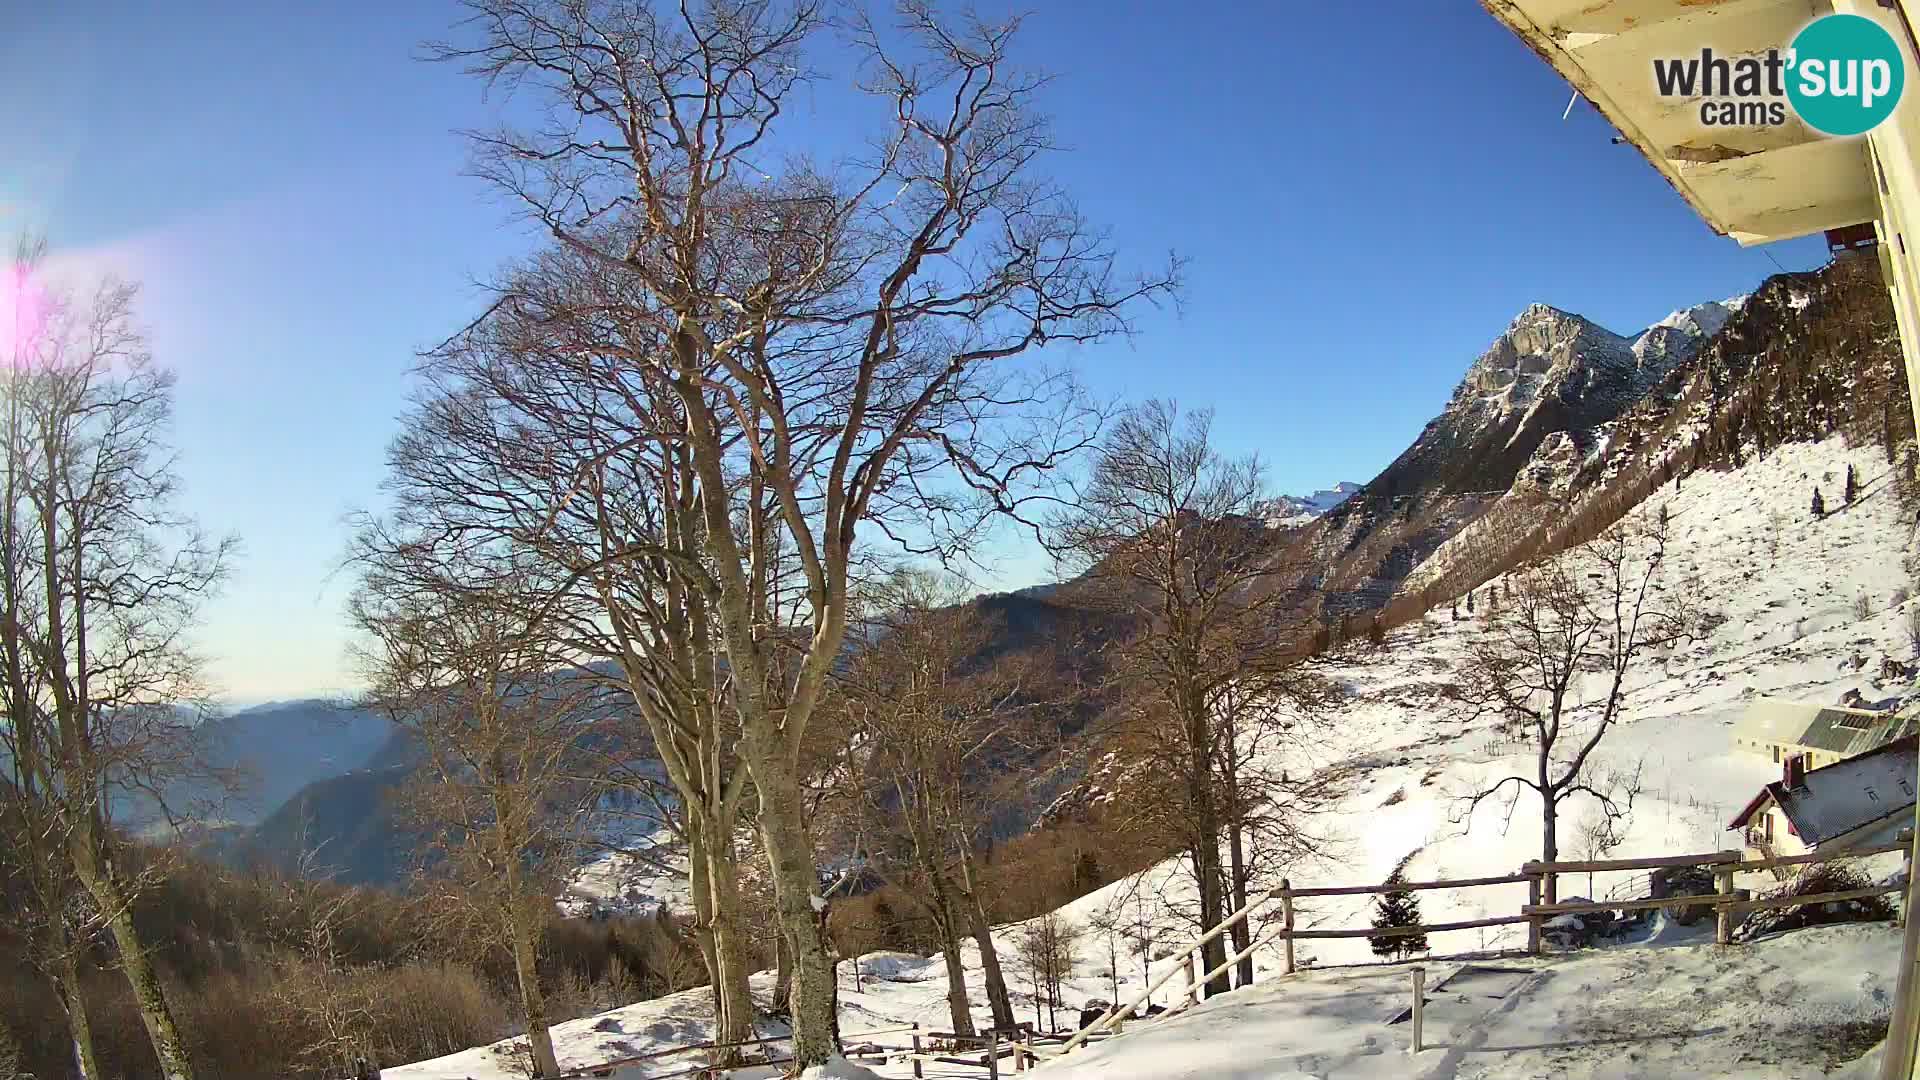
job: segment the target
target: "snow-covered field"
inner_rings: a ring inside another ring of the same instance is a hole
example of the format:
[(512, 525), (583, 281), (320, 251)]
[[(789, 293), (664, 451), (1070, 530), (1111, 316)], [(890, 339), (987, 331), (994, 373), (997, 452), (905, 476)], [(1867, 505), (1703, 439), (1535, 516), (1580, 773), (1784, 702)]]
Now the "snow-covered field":
[(1711, 933), (1576, 954), (1562, 959), (1429, 963), (1422, 1053), (1410, 1056), (1410, 1025), (1400, 1019), (1411, 1005), (1409, 974), (1402, 966), (1326, 969), (1253, 986), (1045, 1067), (1038, 1074), (1054, 1080), (1284, 1080), (1328, 1077), (1470, 1079), (1502, 1077), (1661, 1078), (1675, 1077), (1814, 1078), (1869, 1049), (1886, 1023), (1897, 966), (1898, 933), (1886, 927), (1857, 925), (1812, 929), (1729, 949), (1711, 945)]
[[(1843, 1059), (1829, 1053), (1860, 1022), (1884, 1018), (1898, 936), (1882, 926), (1815, 929), (1728, 950), (1689, 942), (1686, 934), (1541, 961), (1489, 961), (1527, 972), (1504, 998), (1454, 1002), (1443, 987), (1430, 1021), (1429, 1042), (1448, 1044), (1408, 1061), (1401, 1027), (1386, 1022), (1406, 1001), (1404, 968), (1371, 963), (1365, 939), (1300, 942), (1298, 957), (1322, 969), (1258, 984), (1045, 1068), (1056, 1077), (1255, 1077), (1816, 1076)], [(1911, 659), (1904, 619), (1917, 601), (1890, 602), (1905, 580), (1900, 555), (1910, 536), (1889, 492), (1884, 456), (1832, 442), (1784, 447), (1734, 473), (1695, 475), (1648, 501), (1667, 504), (1672, 530), (1664, 587), (1694, 591), (1725, 619), (1709, 639), (1652, 660), (1631, 688), (1623, 723), (1602, 745), (1610, 763), (1642, 767), (1643, 786), (1623, 843), (1608, 858), (1738, 848), (1726, 821), (1779, 767), (1733, 747), (1732, 726), (1756, 695), (1831, 703), (1850, 688), (1881, 701), (1909, 688), (1874, 683), (1881, 657)], [(1287, 869), (1295, 886), (1378, 883), (1411, 852), (1410, 879), (1507, 875), (1538, 854), (1538, 810), (1523, 799), (1503, 830), (1504, 808), (1485, 803), (1471, 820), (1460, 821), (1461, 797), (1525, 766), (1524, 749), (1500, 740), (1488, 720), (1465, 715), (1447, 690), (1472, 623), (1440, 614), (1392, 634), (1384, 650), (1352, 652), (1324, 669), (1349, 692), (1313, 758), (1284, 763), (1290, 769), (1341, 769), (1348, 785), (1324, 823), (1328, 856)], [(1068, 1004), (1137, 997), (1162, 955), (1194, 936), (1172, 911), (1189, 892), (1177, 860), (1069, 903), (1059, 914), (1082, 931)], [(842, 1030), (849, 1035), (908, 1023), (947, 1028), (946, 981), (940, 960), (885, 954), (842, 963)], [(587, 1064), (703, 1039), (705, 991), (694, 991), (558, 1026), (562, 1064)], [(1425, 922), (1518, 913), (1525, 885), (1420, 893)], [(494, 1080), (513, 1075), (503, 1055), (484, 1048), (385, 1072), (391, 1080)], [(1365, 927), (1371, 900), (1363, 896), (1300, 902), (1301, 927)], [(1472, 954), (1519, 945), (1524, 926), (1433, 934), (1434, 955)], [(1633, 883), (1606, 874), (1563, 880), (1562, 894), (1600, 894)], [(977, 955), (970, 944), (964, 952), (979, 1023), (987, 1020)], [(1030, 1017), (1035, 1004), (1023, 970), (1010, 960), (1017, 1009)], [(1849, 461), (1861, 476), (1861, 496), (1844, 508), (1840, 496)], [(1277, 945), (1255, 955), (1263, 979), (1280, 968)], [(1102, 932), (1100, 922), (1157, 926), (1157, 933)], [(1808, 511), (1816, 483), (1832, 512), (1819, 520)], [(1020, 926), (995, 934), (1010, 958)], [(619, 1076), (662, 1076), (687, 1062)], [(1444, 960), (1432, 967), (1437, 981), (1459, 966)], [(1581, 810), (1573, 806), (1562, 836), (1571, 838)], [(1164, 1004), (1181, 989), (1176, 977), (1158, 997)], [(1158, 937), (1143, 958), (1136, 941)], [(1855, 615), (1862, 594), (1873, 614)], [(895, 1064), (881, 1075), (911, 1075)]]

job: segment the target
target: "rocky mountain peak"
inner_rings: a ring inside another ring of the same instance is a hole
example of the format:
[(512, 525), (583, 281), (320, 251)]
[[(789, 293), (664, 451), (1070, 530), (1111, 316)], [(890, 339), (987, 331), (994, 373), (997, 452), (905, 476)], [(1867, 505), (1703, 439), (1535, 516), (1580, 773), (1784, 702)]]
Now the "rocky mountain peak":
[(1509, 326), (1470, 367), (1455, 396), (1456, 403), (1465, 403), (1471, 399), (1502, 399), (1487, 403), (1508, 407), (1530, 403), (1543, 390), (1595, 366), (1616, 370), (1635, 366), (1630, 340), (1603, 328), (1583, 317), (1537, 302), (1522, 311)]

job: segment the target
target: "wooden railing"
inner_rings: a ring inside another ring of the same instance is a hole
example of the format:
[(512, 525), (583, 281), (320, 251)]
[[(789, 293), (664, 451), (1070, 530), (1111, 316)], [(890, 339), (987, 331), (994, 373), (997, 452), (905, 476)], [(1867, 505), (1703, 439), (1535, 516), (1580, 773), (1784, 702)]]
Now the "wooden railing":
[[(1131, 1002), (1112, 1007), (1059, 1048), (1065, 1054), (1099, 1034), (1116, 1033), (1177, 973), (1185, 973), (1188, 990), (1174, 1012), (1201, 1002), (1206, 984), (1258, 949), (1276, 940), (1284, 942), (1284, 975), (1296, 972), (1293, 942), (1303, 940), (1408, 936), (1525, 923), (1528, 927), (1526, 953), (1540, 955), (1545, 922), (1557, 915), (1657, 909), (1703, 905), (1714, 907), (1717, 918), (1716, 942), (1730, 945), (1735, 911), (1790, 907), (1871, 897), (1902, 891), (1902, 886), (1884, 886), (1772, 899), (1749, 899), (1734, 892), (1733, 874), (1865, 857), (1895, 851), (1911, 853), (1907, 831), (1896, 842), (1860, 848), (1749, 860), (1739, 851), (1609, 860), (1528, 862), (1514, 875), (1370, 885), (1293, 888), (1289, 881), (1241, 908), (1171, 957), (1178, 960)], [(1297, 929), (1294, 900), (1318, 897), (1362, 895), (1522, 884), (1528, 885), (1528, 900), (1516, 915), (1385, 928)], [(1690, 867), (1710, 867), (1715, 875), (1715, 892), (1706, 894), (1546, 904), (1541, 901), (1548, 878), (1581, 872), (1644, 871)], [(1207, 973), (1196, 975), (1196, 960), (1207, 945), (1276, 900), (1281, 905), (1281, 922)]]
[[(1294, 941), (1405, 936), (1532, 922), (1526, 914), (1388, 928), (1296, 929), (1294, 900), (1303, 898), (1494, 886), (1538, 880), (1522, 874), (1504, 876), (1374, 885), (1293, 888), (1289, 880), (1234, 912), (1173, 957), (1179, 962), (1150, 983), (1136, 999), (1123, 1006), (1116, 1004), (1060, 1047), (1065, 1054), (1099, 1033), (1118, 1032), (1127, 1020), (1150, 1002), (1154, 994), (1178, 972), (1186, 975), (1187, 992), (1175, 1012), (1201, 1002), (1206, 985), (1261, 948), (1277, 940), (1284, 943), (1284, 973), (1295, 972)], [(1276, 901), (1281, 905), (1281, 922), (1204, 974), (1196, 974), (1196, 962), (1206, 945)]]
[(1903, 891), (1904, 886), (1884, 886), (1764, 899), (1743, 898), (1734, 889), (1734, 874), (1839, 861), (1899, 851), (1907, 855), (1907, 880), (1911, 881), (1911, 848), (1909, 839), (1898, 839), (1889, 843), (1842, 850), (1747, 859), (1741, 851), (1728, 850), (1698, 854), (1621, 860), (1528, 862), (1521, 871), (1537, 880), (1569, 873), (1699, 867), (1713, 870), (1716, 892), (1642, 899), (1542, 904), (1536, 895), (1521, 912), (1535, 923), (1529, 938), (1536, 952), (1541, 921), (1558, 915), (1708, 905), (1716, 911), (1716, 943), (1732, 944), (1733, 915), (1740, 911), (1783, 908), (1867, 898)]
[[(852, 1051), (847, 1056), (913, 1063), (915, 1077), (928, 1061), (982, 1067), (991, 1080), (999, 1075), (999, 1058), (1011, 1054), (1016, 1072), (1047, 1057), (1065, 1054), (1092, 1040), (1121, 1032), (1127, 1019), (1137, 1014), (1176, 973), (1186, 975), (1186, 990), (1175, 1012), (1202, 1002), (1206, 985), (1261, 948), (1276, 941), (1284, 943), (1284, 974), (1295, 973), (1295, 940), (1395, 937), (1527, 923), (1527, 953), (1541, 954), (1544, 922), (1559, 915), (1696, 906), (1711, 906), (1717, 915), (1716, 942), (1731, 944), (1733, 913), (1869, 898), (1902, 891), (1903, 886), (1881, 886), (1766, 899), (1743, 898), (1733, 887), (1734, 874), (1866, 857), (1900, 850), (1907, 855), (1908, 881), (1913, 871), (1909, 831), (1894, 842), (1849, 850), (1749, 859), (1735, 850), (1634, 859), (1528, 862), (1514, 875), (1385, 884), (1296, 888), (1288, 881), (1245, 905), (1167, 959), (1178, 959), (1132, 1001), (1110, 1007), (1100, 1018), (1072, 1035), (1037, 1033), (1030, 1028), (971, 1036), (921, 1030), (917, 1024), (848, 1035), (847, 1040), (912, 1031), (911, 1047), (878, 1046)], [(1529, 898), (1516, 915), (1385, 928), (1300, 929), (1296, 927), (1296, 899), (1500, 886), (1527, 883)], [(1577, 873), (1654, 870), (1690, 867), (1710, 868), (1715, 878), (1715, 892), (1651, 898), (1542, 903), (1546, 879)], [(678, 1047), (563, 1072), (566, 1078), (606, 1077), (613, 1069), (705, 1053), (709, 1061), (669, 1075), (690, 1077), (710, 1071), (719, 1051), (789, 1041), (787, 1035), (733, 1043)], [(1276, 902), (1280, 908), (1280, 921), (1209, 971), (1199, 973), (1196, 965), (1206, 946)], [(780, 1065), (788, 1058), (753, 1062)]]

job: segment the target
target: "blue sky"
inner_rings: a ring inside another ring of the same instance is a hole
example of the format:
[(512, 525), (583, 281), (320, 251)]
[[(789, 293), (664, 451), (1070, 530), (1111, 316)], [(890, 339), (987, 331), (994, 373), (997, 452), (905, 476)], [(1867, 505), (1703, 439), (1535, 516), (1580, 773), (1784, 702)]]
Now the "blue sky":
[[(1134, 399), (1160, 395), (1215, 409), (1222, 444), (1265, 457), (1276, 490), (1298, 492), (1373, 476), (1433, 417), (1472, 358), (1530, 301), (1547, 301), (1628, 333), (1680, 306), (1747, 291), (1767, 274), (1824, 261), (1815, 240), (1747, 251), (1709, 232), (1651, 168), (1584, 105), (1562, 122), (1566, 85), (1470, 0), (1388, 0), (1367, 4), (1047, 2), (1029, 16), (1020, 57), (1059, 76), (1045, 99), (1068, 150), (1046, 164), (1130, 256), (1149, 263), (1173, 248), (1190, 260), (1183, 310), (1144, 314), (1137, 340), (1082, 350), (1073, 360), (1099, 392)], [(452, 68), (414, 60), (420, 40), (445, 35), (460, 12), (454, 2), (119, 4), (82, 0), (12, 11), (0, 47), (0, 232), (44, 230), (68, 263), (140, 277), (157, 356), (180, 373), (177, 432), (189, 505), (212, 530), (238, 532), (246, 549), (202, 636), (214, 680), (242, 702), (346, 686), (340, 606), (351, 580), (338, 569), (347, 511), (373, 504), (415, 350), (448, 334), (476, 309), (477, 280), (533, 242), (505, 205), (462, 172), (467, 151), (456, 130), (485, 125), (503, 106)], [(848, 65), (821, 54), (839, 81), (802, 94), (788, 132), (827, 153), (871, 115), (841, 90)], [(1007, 552), (1002, 584), (1027, 584), (1045, 570), (1031, 553)]]

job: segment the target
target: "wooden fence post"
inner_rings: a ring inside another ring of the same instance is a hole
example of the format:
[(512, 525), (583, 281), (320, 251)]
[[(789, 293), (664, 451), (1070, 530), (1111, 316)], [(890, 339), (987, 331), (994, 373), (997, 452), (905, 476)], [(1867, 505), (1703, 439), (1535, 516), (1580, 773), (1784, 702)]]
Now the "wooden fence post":
[(1283, 913), (1283, 927), (1285, 931), (1284, 946), (1284, 970), (1287, 975), (1295, 972), (1295, 946), (1292, 932), (1295, 928), (1293, 904), (1290, 879), (1283, 879), (1280, 885)]
[(1424, 967), (1415, 966), (1410, 969), (1413, 998), (1411, 1014), (1411, 1043), (1410, 1052), (1416, 1054), (1422, 1050), (1424, 991)]
[(1192, 1006), (1200, 1004), (1204, 996), (1204, 989), (1196, 979), (1196, 953), (1190, 951), (1186, 955), (1184, 961), (1184, 974), (1187, 985), (1187, 995)]
[[(1731, 944), (1733, 908), (1723, 899), (1716, 904), (1716, 943), (1722, 945)], [(1734, 891), (1734, 872), (1730, 865), (1724, 863), (1715, 866), (1714, 873), (1716, 892), (1725, 897), (1731, 897)]]
[[(1534, 913), (1528, 920), (1528, 954), (1538, 956), (1542, 954), (1542, 918)], [(1528, 889), (1528, 907), (1540, 905), (1541, 900), (1542, 880), (1537, 872), (1529, 876)]]
[(913, 1077), (918, 1078), (923, 1077), (923, 1065), (921, 1057), (923, 1051), (921, 1038), (917, 1022), (912, 1036), (913, 1058)]
[(989, 1080), (998, 1080), (998, 1065), (999, 1033), (997, 1028), (990, 1033), (990, 1041), (987, 1056), (987, 1061)]

